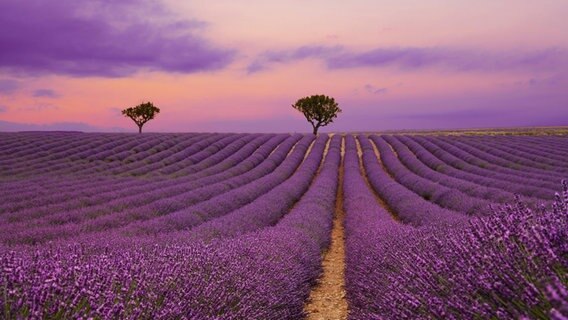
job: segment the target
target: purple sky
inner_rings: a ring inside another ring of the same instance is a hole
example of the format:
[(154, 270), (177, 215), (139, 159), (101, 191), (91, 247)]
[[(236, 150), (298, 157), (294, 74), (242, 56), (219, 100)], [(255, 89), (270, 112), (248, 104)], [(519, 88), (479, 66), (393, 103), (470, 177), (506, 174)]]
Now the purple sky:
[(325, 131), (365, 131), (369, 130), (568, 125), (568, 23), (565, 18), (568, 2), (561, 0), (505, 0), (501, 1), (421, 0), (287, 1), (233, 0), (203, 1), (145, 0), (111, 1), (107, 0), (43, 1), (2, 0), (0, 8), (0, 131), (32, 130), (136, 131), (134, 124), (119, 113), (121, 109), (150, 100), (163, 109), (157, 118), (146, 125), (146, 131), (213, 131), (268, 132), (309, 131), (309, 125), (290, 105), (300, 97), (313, 94), (326, 94), (335, 97), (344, 111)]

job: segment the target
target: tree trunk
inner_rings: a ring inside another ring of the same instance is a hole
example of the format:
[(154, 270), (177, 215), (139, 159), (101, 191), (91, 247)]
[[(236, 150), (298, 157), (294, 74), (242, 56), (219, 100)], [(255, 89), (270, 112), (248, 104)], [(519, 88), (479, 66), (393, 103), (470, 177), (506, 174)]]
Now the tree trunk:
[(142, 125), (137, 126), (139, 127), (139, 132), (141, 135), (142, 131)]
[(317, 135), (317, 132), (319, 127), (315, 126), (313, 128), (313, 134), (316, 135)]

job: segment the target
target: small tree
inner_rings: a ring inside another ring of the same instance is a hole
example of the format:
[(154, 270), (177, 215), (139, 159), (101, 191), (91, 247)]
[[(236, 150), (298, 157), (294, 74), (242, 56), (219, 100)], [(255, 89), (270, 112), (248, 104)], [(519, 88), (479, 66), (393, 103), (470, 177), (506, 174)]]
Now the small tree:
[(306, 118), (313, 128), (313, 134), (316, 135), (320, 127), (325, 126), (333, 122), (333, 119), (342, 111), (338, 106), (338, 105), (333, 98), (323, 95), (314, 95), (302, 98), (297, 101), (292, 107), (303, 113)]
[(139, 129), (139, 133), (142, 133), (142, 128), (145, 123), (153, 119), (154, 119), (155, 115), (159, 113), (161, 110), (150, 102), (146, 102), (148, 103), (143, 103), (136, 106), (137, 107), (132, 107), (122, 110), (122, 114), (130, 118), (135, 122)]

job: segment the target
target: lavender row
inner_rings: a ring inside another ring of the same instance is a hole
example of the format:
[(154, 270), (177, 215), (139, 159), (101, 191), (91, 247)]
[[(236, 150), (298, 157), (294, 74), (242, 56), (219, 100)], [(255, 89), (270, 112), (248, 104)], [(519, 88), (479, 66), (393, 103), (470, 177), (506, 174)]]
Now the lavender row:
[(275, 226), (225, 241), (218, 241), (208, 244), (191, 244), (180, 238), (174, 243), (134, 244), (130, 241), (102, 239), (96, 244), (76, 246), (59, 246), (38, 250), (33, 255), (25, 252), (2, 253), (0, 260), (0, 266), (9, 271), (1, 280), (8, 289), (8, 295), (1, 297), (8, 318), (27, 316), (42, 318), (58, 315), (64, 318), (91, 317), (133, 319), (145, 318), (164, 319), (179, 318), (206, 319), (297, 319), (303, 316), (303, 305), (310, 289), (320, 271), (320, 254), (329, 242), (329, 233), (335, 200), (339, 158), (339, 149), (331, 147), (321, 172), (310, 189), (290, 213)]
[[(565, 160), (568, 155), (568, 152), (563, 152), (557, 145), (553, 144), (542, 144), (543, 141), (541, 139), (541, 143), (531, 143), (531, 141), (526, 139), (520, 140), (511, 138), (504, 144), (509, 147), (510, 147), (530, 153), (534, 153), (540, 156), (544, 156), (551, 159), (560, 160), (565, 167), (567, 165)], [(546, 140), (552, 140), (550, 137)], [(482, 141), (487, 141), (487, 138)]]
[[(490, 141), (482, 137), (482, 138), (473, 140), (461, 138), (455, 140), (461, 143), (465, 144), (501, 158), (505, 159), (520, 166), (534, 168), (552, 174), (557, 174), (567, 170), (565, 160), (555, 160), (553, 154), (546, 153), (538, 149), (511, 142), (510, 140), (500, 141)], [(531, 151), (522, 151), (527, 148)]]
[[(33, 222), (34, 225), (47, 226), (54, 223), (61, 224), (70, 219), (76, 223), (82, 219), (95, 216), (105, 212), (110, 213), (117, 210), (123, 210), (129, 207), (135, 208), (149, 202), (166, 198), (173, 194), (188, 193), (190, 190), (223, 180), (229, 178), (233, 175), (237, 175), (251, 168), (251, 164), (249, 159), (241, 168), (237, 167), (233, 170), (230, 170), (206, 180), (198, 179), (189, 180), (182, 184), (177, 181), (169, 181), (165, 182), (160, 185), (146, 185), (142, 190), (133, 190), (138, 192), (133, 193), (127, 189), (125, 194), (116, 195), (112, 193), (100, 196), (107, 196), (106, 201), (100, 205), (87, 208), (80, 207), (74, 211), (66, 211), (65, 208), (56, 206), (39, 209), (31, 209), (24, 212), (18, 212), (12, 215), (4, 216), (4, 218), (20, 221), (27, 220), (21, 227), (25, 229), (32, 222), (29, 218), (36, 217), (43, 217), (43, 219), (38, 221)], [(261, 154), (267, 156), (279, 141), (274, 141), (265, 148)], [(239, 152), (241, 157), (246, 158), (256, 148), (245, 148)], [(253, 165), (261, 162), (264, 158), (261, 157), (253, 158)], [(17, 229), (17, 225), (12, 225), (5, 228)], [(59, 213), (51, 218), (50, 213)], [(156, 188), (159, 188), (160, 192), (156, 193)], [(128, 194), (132, 195), (129, 197), (123, 197)], [(169, 188), (165, 187), (169, 184)]]
[[(49, 167), (51, 174), (56, 174), (58, 170), (67, 173), (72, 170), (75, 172), (82, 169), (86, 165), (103, 165), (109, 167), (113, 165), (116, 167), (117, 162), (98, 162), (90, 158), (93, 155), (100, 153), (105, 153), (108, 146), (115, 143), (112, 140), (93, 146), (93, 142), (85, 144), (84, 141), (76, 147), (67, 146), (69, 147), (57, 152), (57, 159), (47, 161), (40, 158), (35, 168), (25, 159), (14, 159), (22, 162), (26, 167), (20, 172), (30, 172), (33, 168), (35, 172), (41, 172), (42, 168)], [(149, 149), (153, 146), (169, 139), (169, 135), (148, 136), (141, 140), (136, 140), (132, 142), (138, 142), (133, 151), (128, 151), (129, 153), (137, 150), (142, 151)], [(123, 136), (117, 135), (115, 139), (124, 140)], [(77, 169), (69, 166), (79, 166)], [(113, 138), (109, 136), (107, 139)], [(187, 135), (191, 137), (194, 135)], [(85, 172), (80, 173), (85, 174)]]
[[(328, 139), (324, 136), (320, 136), (311, 149), (307, 157), (293, 175), (287, 180), (277, 186), (269, 192), (262, 195), (249, 204), (218, 218), (201, 224), (189, 231), (189, 238), (209, 241), (218, 237), (231, 237), (250, 232), (269, 226), (273, 225), (286, 214), (310, 187), (310, 185), (321, 163)], [(340, 145), (342, 139), (338, 136), (334, 136), (329, 143), (329, 147), (333, 149), (335, 154)]]
[[(4, 161), (3, 165), (11, 175), (25, 175), (29, 176), (31, 174), (37, 175), (50, 174), (59, 169), (64, 165), (66, 165), (66, 169), (70, 169), (75, 166), (84, 164), (77, 161), (70, 161), (71, 158), (51, 159), (51, 150), (41, 151), (36, 148), (31, 150), (35, 153), (27, 157), (15, 157), (9, 161)], [(71, 155), (83, 151), (90, 150), (90, 147), (94, 142), (87, 140), (82, 143), (78, 142), (76, 146), (69, 146), (70, 153), (64, 152), (62, 156), (67, 155)], [(49, 172), (45, 170), (49, 168)]]
[(448, 152), (458, 157), (466, 156), (463, 160), (475, 166), (485, 169), (513, 176), (534, 180), (534, 183), (549, 183), (553, 192), (554, 185), (558, 185), (560, 176), (556, 173), (532, 167), (527, 167), (487, 152), (472, 146), (461, 141), (456, 138), (452, 140), (447, 140), (441, 137), (434, 139), (427, 139), (439, 147), (446, 148)]
[[(200, 135), (196, 137), (193, 135), (188, 135), (188, 139), (182, 144), (185, 145), (189, 142), (191, 145), (183, 151), (182, 157), (189, 157), (200, 152), (204, 151), (204, 149), (215, 143), (219, 142), (227, 136), (221, 135)], [(98, 176), (102, 173), (106, 174), (109, 173), (112, 175), (118, 175), (122, 173), (120, 169), (123, 166), (118, 162), (113, 162), (115, 167), (118, 167), (118, 170), (113, 170), (113, 171), (102, 169), (100, 167), (101, 162), (92, 162), (86, 168), (90, 171), (84, 170), (74, 170), (81, 174), (81, 180), (85, 179), (88, 181), (93, 175)], [(85, 159), (90, 156), (88, 154), (74, 159)], [(71, 157), (74, 157), (78, 155), (72, 154)], [(94, 167), (97, 172), (92, 172)], [(52, 172), (52, 174), (58, 174), (58, 172)], [(95, 155), (100, 152), (94, 152)], [(86, 178), (82, 177), (86, 175)], [(137, 150), (141, 150), (136, 148), (135, 148)], [(167, 164), (166, 161), (163, 162)]]
[[(355, 140), (349, 135), (346, 139), (346, 146), (344, 158), (343, 207), (345, 214), (345, 245), (346, 249), (345, 266), (346, 296), (349, 307), (349, 319), (383, 319), (397, 311), (397, 305), (378, 305), (384, 309), (376, 310), (377, 298), (385, 294), (378, 289), (389, 280), (380, 278), (388, 270), (378, 268), (385, 259), (385, 253), (389, 248), (382, 248), (386, 244), (393, 244), (398, 249), (397, 241), (403, 241), (404, 231), (414, 229), (407, 225), (397, 223), (386, 209), (379, 204), (363, 178), (356, 149)], [(361, 137), (363, 149), (363, 157), (372, 153), (366, 140)], [(389, 187), (389, 182), (380, 181), (387, 191)], [(403, 268), (394, 264), (391, 268)]]
[[(61, 199), (69, 199), (69, 191), (71, 194), (71, 196), (74, 196), (74, 192), (78, 190), (83, 189), (81, 185), (70, 185), (69, 189), (56, 188), (58, 195), (54, 196), (50, 191), (51, 197), (48, 195), (43, 199), (48, 199), (49, 203), (41, 203), (41, 205), (45, 205), (51, 203), (55, 203), (60, 202)], [(96, 189), (98, 193), (102, 193), (106, 191), (112, 190), (116, 189), (113, 184), (99, 185), (101, 184), (88, 184), (88, 188), (92, 187)], [(30, 198), (34, 195), (33, 194), (25, 193), (21, 193), (19, 197), (25, 199)], [(122, 188), (128, 188), (128, 186), (123, 186), (119, 185), (122, 184), (119, 179), (118, 183), (120, 184), (116, 187)], [(21, 207), (25, 207), (28, 205), (25, 203), (19, 203), (18, 206)], [(10, 202), (16, 206), (16, 202), (14, 199), (10, 199)], [(36, 197), (33, 198), (34, 202), (42, 202)], [(10, 208), (12, 211), (18, 210), (15, 208)], [(101, 190), (97, 188), (104, 188)], [(135, 184), (139, 184), (136, 181)]]
[[(23, 203), (27, 210), (24, 212), (19, 212), (13, 208), (9, 215), (5, 215), (2, 219), (9, 219), (9, 221), (17, 221), (34, 217), (44, 217), (46, 212), (57, 212), (67, 211), (81, 207), (98, 205), (104, 203), (108, 203), (116, 199), (132, 196), (140, 197), (147, 193), (151, 193), (158, 189), (165, 193), (169, 193), (169, 190), (173, 190), (187, 191), (185, 184), (190, 183), (194, 186), (196, 181), (206, 176), (216, 174), (226, 170), (226, 168), (234, 166), (248, 157), (263, 143), (271, 137), (270, 135), (261, 135), (253, 142), (248, 141), (256, 137), (251, 134), (249, 138), (243, 138), (230, 145), (208, 158), (208, 159), (217, 158), (209, 163), (202, 161), (193, 169), (196, 173), (190, 176), (180, 179), (151, 183), (145, 183), (141, 186), (139, 182), (135, 184), (126, 184), (105, 186), (104, 188), (97, 187), (93, 189), (81, 190), (68, 194), (62, 193), (56, 196), (48, 197), (41, 202), (42, 199), (34, 199), (32, 203)], [(273, 149), (285, 136), (281, 136), (271, 141), (270, 145)], [(86, 193), (86, 197), (80, 197), (81, 193)], [(214, 163), (221, 159), (225, 159), (218, 163)], [(39, 206), (43, 207), (40, 209), (36, 208)], [(225, 178), (230, 176), (225, 174)], [(18, 204), (19, 208), (22, 204)], [(31, 212), (31, 214), (25, 212)]]
[[(0, 166), (5, 170), (13, 170), (18, 168), (11, 167), (15, 165), (17, 166), (28, 161), (36, 159), (41, 158), (38, 154), (46, 153), (44, 148), (48, 148), (54, 145), (47, 143), (45, 146), (41, 145), (34, 145), (24, 144), (20, 147), (16, 147), (12, 148), (11, 152), (6, 154), (1, 157)], [(76, 148), (81, 145), (78, 141), (71, 142), (72, 148)], [(56, 145), (60, 147), (67, 145), (67, 141), (63, 141)], [(93, 141), (87, 141), (86, 144), (93, 143)], [(37, 139), (38, 141), (42, 141), (44, 139)], [(85, 141), (84, 140), (82, 145), (85, 145)]]
[(478, 165), (474, 165), (470, 163), (472, 157), (463, 151), (448, 145), (437, 145), (431, 142), (433, 140), (415, 136), (411, 138), (446, 164), (453, 167), (458, 170), (479, 176), (479, 180), (483, 181), (486, 185), (500, 188), (507, 191), (516, 193), (530, 197), (535, 197), (543, 199), (551, 199), (551, 183), (547, 181), (541, 181), (501, 172), (491, 166), (491, 169), (486, 169), (480, 166), (490, 166), (484, 164)]
[[(238, 134), (231, 134), (223, 137), (213, 143), (210, 141), (202, 141), (183, 151), (181, 155), (179, 155), (173, 159), (172, 163), (163, 168), (159, 168), (158, 173), (168, 175), (172, 174), (181, 169), (199, 163), (229, 145), (241, 139), (246, 139), (252, 135)], [(147, 165), (143, 162), (138, 160), (125, 165), (121, 165), (116, 171), (112, 173), (119, 174), (141, 176), (145, 173), (144, 169)], [(144, 151), (137, 156), (141, 159), (144, 159), (152, 155)], [(196, 154), (192, 149), (200, 150)], [(205, 149), (201, 147), (206, 146)]]
[[(190, 156), (187, 161), (195, 164), (193, 169), (193, 172), (199, 171), (204, 169), (208, 166), (204, 165), (195, 166), (201, 164), (201, 160), (215, 157), (213, 163), (221, 160), (229, 154), (226, 151), (222, 152), (216, 152), (219, 150), (223, 151), (223, 150), (231, 145), (229, 143), (235, 141), (232, 138), (227, 141), (222, 139), (211, 144), (214, 141), (204, 141), (207, 143), (200, 144), (195, 148), (190, 148), (194, 150), (194, 156)], [(26, 199), (32, 196), (32, 194), (20, 193), (17, 198)], [(69, 189), (72, 192), (80, 188), (80, 185), (71, 185)], [(67, 190), (57, 189), (60, 194), (56, 197), (61, 198), (65, 196), (63, 193)], [(111, 183), (105, 186), (112, 190), (115, 188)], [(57, 199), (52, 199), (52, 202), (57, 202)], [(247, 140), (247, 138), (243, 136), (242, 140)], [(134, 184), (138, 184), (140, 183), (134, 180)], [(123, 186), (120, 188), (125, 188), (128, 186)], [(204, 146), (208, 146), (207, 148), (203, 149)], [(93, 185), (94, 187), (98, 187), (98, 185)], [(122, 182), (118, 181), (119, 185)], [(250, 135), (251, 138), (255, 136)], [(12, 198), (12, 202), (14, 202)]]
[[(293, 185), (303, 179), (296, 173), (300, 170), (305, 173), (306, 168), (310, 168), (320, 163), (315, 160), (321, 157), (327, 138), (322, 136), (316, 139), (313, 148), (321, 152), (310, 152), (308, 159), (302, 163), (305, 154), (313, 137), (306, 136), (295, 146), (293, 151), (279, 167), (269, 174), (255, 180), (243, 182), (240, 178), (220, 186), (220, 188), (234, 187), (230, 191), (223, 193), (215, 192), (216, 196), (199, 203), (157, 218), (132, 224), (125, 229), (120, 231), (126, 234), (161, 234), (168, 232), (191, 229), (191, 236), (199, 238), (195, 234), (227, 235), (229, 227), (223, 225), (225, 221), (235, 226), (237, 233), (241, 225), (235, 222), (239, 219), (246, 219), (247, 215), (255, 215), (259, 217), (254, 223), (262, 224), (264, 219), (270, 219), (272, 211), (277, 215), (283, 215), (294, 201), (294, 196), (299, 197), (305, 189), (305, 182), (299, 185)], [(217, 230), (219, 225), (226, 228), (222, 231)], [(307, 176), (308, 185), (313, 174)], [(224, 216), (228, 214), (228, 218)]]
[[(6, 165), (16, 173), (24, 172), (19, 164), (24, 164), (28, 169), (32, 168), (32, 164), (41, 167), (56, 163), (56, 161), (49, 161), (55, 148), (56, 155), (60, 155), (65, 161), (70, 160), (63, 157), (90, 151), (91, 150), (99, 150), (98, 148), (104, 148), (109, 142), (108, 138), (100, 139), (87, 139), (85, 143), (85, 136), (78, 135), (80, 136), (70, 141), (65, 141), (55, 146), (51, 145), (41, 146), (33, 148), (29, 148), (22, 153), (12, 154), (11, 159), (4, 160), (2, 164)], [(124, 140), (124, 137), (118, 137), (119, 140)]]
[[(225, 159), (226, 155), (221, 152), (228, 148), (233, 148), (236, 146), (244, 146), (259, 135), (235, 135), (226, 140), (222, 139), (197, 153), (187, 157), (177, 162), (175, 166), (171, 165), (167, 169), (174, 167), (171, 173), (176, 173), (173, 177), (181, 177), (198, 171), (201, 169), (195, 169), (196, 165), (207, 167), (216, 164)], [(148, 158), (156, 156), (147, 152), (139, 155), (144, 161), (138, 161), (131, 165), (121, 166), (120, 175), (147, 176), (151, 175), (156, 176), (160, 176), (165, 174), (164, 163), (161, 162), (162, 158), (158, 158), (156, 162), (151, 162)], [(164, 157), (168, 155), (166, 152), (162, 153)], [(181, 169), (183, 171), (178, 173)]]
[[(161, 198), (146, 205), (139, 206), (92, 220), (86, 222), (80, 229), (85, 233), (98, 232), (102, 231), (106, 233), (108, 229), (113, 228), (121, 234), (134, 235), (171, 231), (173, 221), (193, 210), (197, 212), (198, 217), (211, 213), (222, 215), (251, 201), (258, 195), (271, 189), (278, 179), (284, 179), (294, 170), (294, 164), (296, 160), (307, 148), (312, 139), (306, 136), (296, 145), (297, 149), (290, 157), (286, 158), (289, 151), (300, 138), (297, 134), (286, 140), (273, 152), (268, 148), (264, 148), (246, 160), (238, 167), (234, 167), (220, 174), (207, 179), (209, 183), (215, 179), (216, 183), (204, 184), (195, 188), (186, 190), (180, 194), (166, 198)], [(263, 186), (255, 189), (255, 193), (247, 191), (257, 183)], [(195, 220), (195, 216), (185, 217), (196, 223), (201, 223), (203, 218)], [(186, 229), (189, 225), (179, 226)]]
[[(61, 173), (55, 172), (51, 172), (54, 174), (56, 173), (61, 174), (78, 173), (82, 175), (89, 174), (102, 174), (120, 175), (134, 167), (138, 167), (145, 164), (144, 163), (134, 162), (126, 165), (119, 161), (113, 161), (109, 162), (103, 161), (91, 161), (87, 160), (88, 157), (99, 152), (99, 151), (87, 150), (81, 153), (74, 153), (68, 157), (73, 161), (74, 167), (67, 169), (64, 167), (64, 163), (58, 165)], [(188, 156), (194, 156), (198, 154), (197, 152), (205, 152), (204, 148), (208, 147), (212, 143), (219, 143), (226, 145), (234, 141), (237, 137), (233, 135), (219, 135), (221, 136), (211, 137), (208, 142), (204, 141), (200, 141), (194, 144), (188, 151)], [(145, 152), (145, 150), (140, 152), (149, 157), (150, 153)]]
[(565, 158), (555, 159), (554, 155), (546, 151), (540, 151), (535, 148), (529, 148), (525, 145), (508, 141), (506, 143), (493, 141), (484, 138), (479, 140), (473, 141), (469, 139), (459, 139), (467, 143), (471, 141), (476, 145), (480, 145), (487, 149), (491, 149), (498, 152), (517, 159), (515, 162), (529, 167), (535, 167), (547, 170), (564, 173), (568, 172), (568, 164)]
[(412, 153), (407, 153), (396, 155), (392, 150), (390, 146), (382, 137), (376, 136), (371, 136), (371, 140), (375, 143), (378, 149), (382, 163), (386, 169), (394, 179), (402, 185), (416, 193), (423, 198), (445, 208), (470, 215), (485, 215), (491, 211), (490, 206), (494, 203), (486, 200), (472, 197), (452, 187), (446, 187), (442, 184), (424, 178), (414, 173), (402, 164), (401, 161), (406, 162), (415, 157)]
[[(29, 136), (19, 133), (17, 134), (7, 134), (16, 138), (18, 138), (16, 143), (8, 144), (5, 149), (3, 143), (2, 156), (3, 159), (15, 156), (24, 156), (33, 155), (32, 151), (37, 149), (44, 150), (56, 146), (61, 146), (67, 144), (71, 141), (72, 144), (85, 137), (83, 135), (71, 134), (60, 134), (55, 136), (51, 135), (41, 136), (40, 134), (36, 134), (33, 136)], [(94, 138), (99, 140), (99, 137)]]
[[(182, 208), (217, 196), (233, 187), (249, 183), (269, 173), (283, 161), (288, 151), (299, 137), (290, 138), (267, 159), (266, 158), (275, 145), (269, 145), (260, 152), (246, 159), (238, 166), (226, 171), (202, 180), (190, 181), (186, 184), (180, 185), (174, 184), (170, 189), (166, 188), (158, 191), (154, 190), (144, 194), (118, 199), (112, 202), (98, 206), (60, 213), (53, 217), (48, 216), (34, 221), (32, 225), (26, 222), (5, 226), (13, 232), (3, 235), (1, 239), (7, 243), (19, 242), (28, 243), (42, 242), (47, 240), (77, 235), (81, 232), (92, 232), (121, 227), (133, 221), (149, 219), (160, 215), (164, 215)], [(310, 142), (305, 140), (304, 145)]]
[[(66, 177), (56, 178), (43, 176), (37, 179), (26, 179), (21, 181), (27, 181), (31, 187), (24, 191), (17, 192), (15, 191), (6, 195), (6, 202), (0, 205), (0, 213), (13, 212), (28, 208), (59, 203), (67, 200), (71, 197), (82, 196), (86, 197), (104, 192), (112, 191), (117, 189), (121, 189), (147, 185), (148, 181), (132, 178), (101, 176), (90, 177), (90, 179), (77, 179)], [(9, 189), (13, 184), (7, 183), (2, 186)]]
[[(439, 224), (447, 224), (452, 225), (458, 223), (464, 223), (468, 218), (462, 213), (443, 208), (424, 199), (397, 182), (388, 175), (381, 165), (368, 138), (362, 135), (357, 136), (362, 149), (363, 164), (370, 184), (377, 193), (394, 212), (401, 221), (405, 223), (417, 226)], [(356, 148), (355, 139), (351, 136), (346, 136), (346, 152), (353, 152)]]
[(362, 203), (346, 196), (347, 265), (346, 270), (348, 297), (351, 310), (350, 319), (565, 319), (568, 315), (568, 288), (566, 284), (566, 271), (568, 267), (568, 247), (565, 240), (568, 236), (568, 185), (564, 184), (564, 197), (557, 197), (553, 210), (532, 211), (521, 203), (506, 207), (488, 217), (475, 218), (467, 225), (454, 228), (436, 228), (404, 229), (383, 221), (373, 224), (372, 216), (378, 209), (361, 212), (360, 206), (350, 209), (349, 202)]
[(61, 147), (67, 144), (73, 143), (75, 144), (82, 139), (85, 144), (85, 138), (88, 138), (93, 141), (102, 139), (103, 134), (96, 134), (64, 133), (62, 132), (49, 134), (45, 133), (4, 133), (2, 142), (0, 140), (0, 158), (4, 160), (9, 159), (14, 156), (33, 156), (33, 150), (45, 151), (51, 148)]
[[(439, 183), (450, 188), (454, 188), (474, 197), (498, 203), (512, 202), (515, 196), (513, 193), (505, 191), (499, 188), (485, 186), (476, 182), (480, 177), (463, 172), (445, 164), (418, 144), (404, 136), (382, 136), (395, 150), (399, 156), (399, 159), (411, 170), (415, 173), (434, 182)], [(526, 201), (530, 202), (531, 206), (535, 207), (544, 201), (528, 197)]]
[(548, 137), (538, 137), (526, 137), (522, 140), (518, 139), (513, 139), (516, 141), (527, 144), (532, 146), (537, 147), (542, 150), (547, 150), (555, 154), (563, 156), (568, 156), (568, 139), (562, 136)]
[(462, 149), (461, 153), (468, 157), (463, 160), (483, 168), (487, 168), (496, 171), (513, 175), (522, 176), (528, 178), (535, 179), (537, 184), (539, 180), (548, 182), (552, 184), (556, 184), (559, 174), (536, 168), (523, 166), (512, 161), (503, 158), (465, 143), (455, 140), (447, 142), (440, 138), (430, 141), (433, 143), (448, 145), (448, 151), (455, 154), (456, 150)]
[[(90, 160), (106, 160), (105, 155), (108, 155), (110, 159), (122, 161), (126, 163), (135, 162), (143, 160), (148, 160), (148, 153), (153, 152), (160, 154), (164, 151), (168, 153), (175, 151), (180, 144), (180, 142), (184, 142), (181, 146), (187, 148), (194, 146), (198, 142), (204, 140), (212, 136), (200, 137), (202, 136), (191, 136), (186, 140), (182, 141), (178, 141), (174, 135), (165, 140), (160, 136), (156, 136), (156, 139), (149, 139), (130, 148), (125, 148), (121, 145), (122, 152), (116, 152), (119, 150), (111, 150), (112, 154), (108, 152), (108, 148), (104, 148), (102, 152), (98, 152), (95, 154), (87, 156), (86, 159)], [(218, 136), (216, 141), (224, 136)]]
[[(482, 145), (473, 145), (455, 140), (450, 144), (458, 149), (463, 149), (463, 152), (469, 152), (483, 159), (488, 159), (491, 167), (495, 165), (502, 167), (510, 173), (519, 175), (526, 175), (530, 174), (532, 179), (533, 178), (544, 180), (556, 185), (557, 185), (563, 176), (562, 173), (552, 171), (540, 168), (540, 165), (533, 166), (529, 165), (528, 166), (517, 162), (518, 158), (496, 150), (486, 148)], [(439, 143), (445, 142), (440, 138), (432, 142)]]
[[(75, 148), (81, 145), (90, 144), (101, 144), (110, 139), (104, 137), (100, 134), (91, 134), (91, 135), (75, 133), (71, 134), (60, 134), (56, 140), (51, 137), (39, 135), (27, 137), (21, 133), (15, 133), (9, 135), (19, 138), (17, 143), (6, 145), (3, 143), (0, 144), (0, 158), (2, 162), (7, 161), (13, 161), (13, 158), (21, 158), (36, 159), (38, 155), (34, 156), (34, 152), (43, 154), (48, 157), (68, 149), (65, 147)], [(125, 135), (116, 135), (115, 140), (127, 141), (132, 140)], [(141, 140), (141, 137), (136, 138)]]
[[(141, 151), (143, 142), (137, 139), (132, 139), (127, 142), (121, 141), (113, 141), (103, 149), (101, 151), (86, 157), (87, 160), (92, 161), (102, 160), (105, 161), (126, 161), (128, 157)], [(165, 140), (161, 140), (151, 144), (150, 147), (158, 151), (162, 151), (160, 146), (164, 146), (163, 151), (173, 152), (176, 150), (187, 148), (198, 141), (202, 140), (209, 136), (205, 134), (188, 134), (190, 135), (180, 136), (174, 135), (170, 136)]]
[[(163, 141), (163, 137), (154, 136), (142, 137), (133, 137), (128, 135), (111, 137), (104, 137), (103, 143), (95, 146), (91, 144), (85, 144), (85, 136), (78, 135), (76, 142), (63, 145), (58, 148), (45, 148), (44, 150), (50, 152), (49, 160), (54, 159), (65, 159), (78, 153), (88, 151), (94, 154), (104, 153), (109, 151), (113, 151), (118, 148), (139, 148), (151, 140), (152, 144), (157, 144)], [(84, 158), (87, 160), (94, 160), (96, 159)]]
[(80, 178), (64, 176), (50, 176), (45, 175), (37, 177), (21, 179), (1, 182), (0, 186), (0, 190), (5, 196), (6, 202), (15, 205), (20, 202), (30, 201), (30, 197), (48, 197), (53, 194), (53, 191), (60, 192), (67, 192), (83, 188), (90, 187), (104, 186), (109, 184), (118, 183), (125, 181), (145, 183), (142, 180), (131, 177), (124, 177), (102, 176), (103, 175), (84, 177)]
[[(28, 142), (24, 134), (18, 134), (18, 135), (11, 133), (4, 132), (0, 132), (0, 155), (4, 155), (12, 153), (13, 149), (19, 147)], [(47, 136), (43, 138), (48, 142), (51, 138)]]

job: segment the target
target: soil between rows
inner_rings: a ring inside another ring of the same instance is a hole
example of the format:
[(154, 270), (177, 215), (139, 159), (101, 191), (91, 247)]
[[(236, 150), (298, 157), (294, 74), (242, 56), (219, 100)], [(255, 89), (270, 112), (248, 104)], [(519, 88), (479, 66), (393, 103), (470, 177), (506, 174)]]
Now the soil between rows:
[(345, 288), (345, 247), (343, 222), (345, 214), (343, 208), (343, 179), (344, 169), (342, 160), (339, 173), (337, 197), (330, 245), (328, 249), (325, 253), (322, 262), (323, 272), (317, 284), (312, 290), (304, 309), (307, 315), (306, 319), (313, 320), (332, 320), (347, 319), (348, 309)]

